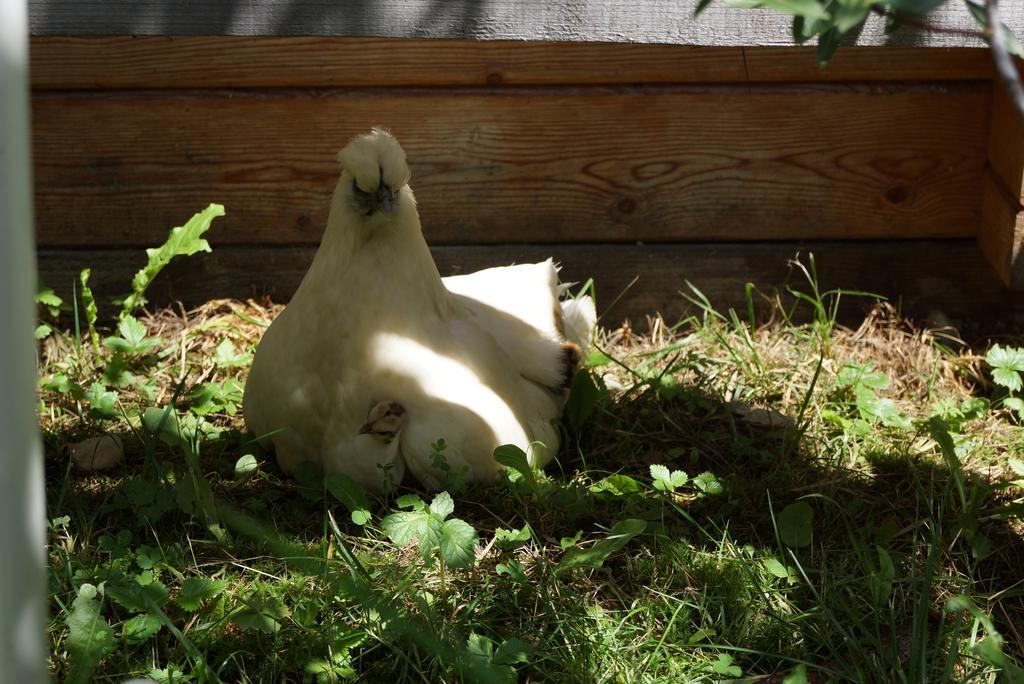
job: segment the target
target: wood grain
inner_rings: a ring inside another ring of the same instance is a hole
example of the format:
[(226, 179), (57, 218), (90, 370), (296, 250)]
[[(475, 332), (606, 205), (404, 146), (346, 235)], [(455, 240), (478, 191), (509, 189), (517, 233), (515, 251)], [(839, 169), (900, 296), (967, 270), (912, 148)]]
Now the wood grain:
[[(529, 245), (486, 247), (442, 247), (432, 250), (442, 274), (464, 273), (490, 266), (541, 260), (553, 256), (562, 263), (564, 279), (582, 281), (593, 276), (597, 283), (598, 307), (604, 325), (613, 327), (626, 317), (642, 328), (646, 317), (660, 310), (670, 322), (695, 311), (679, 293), (687, 279), (700, 288), (719, 309), (743, 308), (744, 283), (751, 282), (767, 294), (791, 276), (787, 262), (798, 253), (814, 252), (822, 286), (872, 291), (886, 296), (905, 313), (922, 321), (970, 321), (989, 327), (994, 323), (1011, 327), (1024, 321), (1024, 301), (1003, 289), (972, 240), (837, 242), (662, 245)], [(173, 262), (154, 282), (150, 295), (156, 305), (181, 300), (191, 306), (213, 298), (269, 295), (277, 302), (289, 299), (313, 257), (313, 247), (231, 247)], [(142, 251), (112, 250), (43, 250), (38, 257), (42, 282), (67, 295), (80, 268), (93, 267), (91, 284), (100, 297), (101, 312), (111, 316), (114, 308), (106, 304), (108, 295), (123, 293), (134, 271), (146, 261)], [(847, 297), (843, 320), (854, 324), (870, 304), (868, 300)], [(791, 282), (799, 290), (807, 286), (794, 275)]]
[(199, 37), (36, 37), (31, 40), (31, 76), (34, 89), (223, 88), (383, 86), (463, 86), (791, 81), (891, 80), (953, 80), (992, 79), (993, 67), (987, 50), (880, 47), (851, 47), (839, 51), (826, 69), (819, 68), (814, 48), (746, 47), (699, 47), (660, 45), (314, 37)]
[(744, 48), (748, 81), (755, 82), (872, 80), (950, 80), (991, 79), (994, 74), (993, 62), (987, 48), (931, 48), (884, 46), (840, 47), (824, 69), (819, 66), (815, 47)]
[(380, 124), (388, 126), (406, 146), (427, 238), (435, 244), (942, 237), (975, 235), (987, 141), (989, 86), (956, 83), (921, 86), (823, 86), (815, 88), (696, 86), (691, 87), (426, 90), (125, 91), (116, 93), (41, 93), (33, 99), (37, 237), (42, 246), (150, 246), (164, 240), (167, 230), (210, 202), (225, 203), (228, 215), (217, 223), (212, 238), (219, 244), (317, 244), (337, 171), (333, 154), (352, 136)]
[[(778, 12), (734, 8), (723, 2), (713, 2), (699, 18), (692, 15), (698, 0), (489, 0), (345, 0), (292, 0), (286, 3), (279, 0), (207, 0), (182, 4), (180, 0), (29, 0), (30, 31), (34, 35), (312, 35), (492, 40), (536, 40), (578, 42), (629, 42), (724, 46), (792, 44), (791, 18)], [(887, 35), (883, 18), (872, 14), (851, 36), (855, 44), (937, 47), (982, 47), (981, 40), (954, 33), (920, 31), (907, 27)], [(929, 23), (947, 28), (972, 30), (977, 26), (962, 3), (951, 2), (929, 12)], [(1024, 27), (1024, 5), (1004, 2), (1000, 12), (1006, 24), (1020, 36)]]
[(996, 272), (1007, 286), (1015, 290), (1024, 290), (1024, 215), (1021, 204), (1024, 193), (1024, 129), (1002, 87), (998, 86), (993, 89), (988, 151), (989, 164), (983, 186), (981, 222), (978, 239), (983, 252), (992, 264)]
[[(32, 87), (37, 89), (116, 88), (229, 88), (379, 86), (467, 86), (706, 82), (711, 81), (741, 81), (745, 78), (743, 48), (699, 48), (671, 45), (657, 45), (314, 37), (34, 37), (30, 44)], [(926, 62), (924, 51), (914, 51), (909, 61)]]

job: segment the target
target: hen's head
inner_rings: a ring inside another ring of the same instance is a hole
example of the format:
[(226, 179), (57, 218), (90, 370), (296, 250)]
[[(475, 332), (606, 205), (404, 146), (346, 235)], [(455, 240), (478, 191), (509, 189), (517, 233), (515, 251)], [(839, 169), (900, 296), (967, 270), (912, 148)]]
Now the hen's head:
[(390, 214), (399, 200), (401, 190), (409, 183), (410, 175), (404, 151), (394, 137), (385, 130), (375, 128), (370, 133), (357, 137), (338, 153), (338, 160), (342, 168), (341, 185), (350, 185), (352, 207), (355, 212), (367, 216)]

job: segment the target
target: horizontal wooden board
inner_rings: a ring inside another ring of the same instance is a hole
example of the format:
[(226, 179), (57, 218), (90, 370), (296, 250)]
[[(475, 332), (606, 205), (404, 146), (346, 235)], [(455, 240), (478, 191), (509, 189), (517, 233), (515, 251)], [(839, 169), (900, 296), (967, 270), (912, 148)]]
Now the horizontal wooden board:
[(748, 80), (754, 82), (871, 80), (948, 80), (991, 79), (994, 74), (993, 61), (987, 48), (932, 48), (888, 46), (866, 47), (840, 47), (824, 69), (819, 66), (815, 47), (753, 47), (743, 48)]
[[(866, 290), (885, 295), (904, 312), (923, 321), (1012, 326), (1024, 323), (1024, 301), (1004, 290), (972, 240), (937, 241), (835, 242), (674, 245), (531, 245), (484, 247), (442, 247), (432, 250), (442, 274), (464, 273), (490, 266), (535, 261), (553, 256), (563, 264), (562, 279), (579, 282), (593, 276), (597, 282), (598, 308), (604, 325), (614, 327), (625, 317), (642, 326), (646, 316), (661, 311), (670, 322), (695, 311), (679, 293), (687, 279), (701, 289), (718, 308), (743, 307), (744, 283), (751, 282), (767, 294), (787, 280), (790, 260), (797, 254), (814, 253), (822, 287)], [(269, 295), (277, 302), (287, 301), (313, 258), (313, 248), (285, 247), (233, 247), (174, 261), (151, 286), (151, 299), (159, 305), (182, 299), (188, 307), (213, 298)], [(113, 314), (107, 296), (125, 291), (133, 272), (146, 262), (142, 251), (43, 250), (38, 257), (42, 282), (67, 295), (80, 268), (92, 267), (92, 284), (100, 296), (101, 313)], [(847, 297), (844, 319), (853, 323), (869, 304), (865, 299)], [(806, 292), (806, 283), (794, 275), (790, 283)]]
[(986, 157), (989, 85), (955, 84), (824, 85), (813, 88), (699, 86), (416, 90), (124, 91), (113, 93), (43, 93), (32, 100), (38, 242), (45, 246), (150, 246), (163, 240), (167, 230), (212, 201), (226, 204), (227, 214), (213, 230), (220, 244), (313, 244), (318, 241), (337, 170), (333, 155), (350, 137), (375, 125), (387, 125), (406, 146), (427, 238), (437, 244), (942, 237), (974, 235), (980, 206), (980, 181)]
[[(497, 39), (602, 42), (628, 42), (703, 45), (792, 45), (791, 17), (770, 11), (735, 8), (721, 1), (712, 3), (700, 17), (692, 16), (698, 0), (528, 0), (444, 0), (293, 0), (287, 3), (276, 0), (208, 0), (184, 4), (179, 0), (29, 0), (30, 28), (33, 35), (315, 35), (493, 40)], [(934, 9), (928, 16), (929, 23), (948, 29), (944, 32), (924, 31), (906, 27), (890, 35), (885, 32), (885, 19), (873, 14), (851, 35), (856, 44), (948, 47), (983, 46), (981, 39), (957, 31), (973, 31), (977, 26), (962, 3), (952, 1)], [(1024, 26), (1024, 7), (1019, 3), (1001, 3), (1002, 20), (1019, 33)]]
[(224, 88), (460, 85), (464, 86), (782, 81), (990, 79), (994, 69), (987, 50), (880, 47), (851, 47), (840, 50), (826, 69), (819, 68), (814, 47), (788, 48), (696, 47), (665, 45), (312, 37), (34, 37), (30, 44), (32, 87), (37, 89), (130, 88)]
[[(218, 88), (356, 86), (470, 86), (745, 81), (743, 48), (698, 48), (670, 45), (617, 44), (311, 37), (212, 37), (35, 37), (30, 44), (32, 86), (37, 89), (114, 88)], [(915, 51), (918, 63), (927, 61), (922, 51)]]

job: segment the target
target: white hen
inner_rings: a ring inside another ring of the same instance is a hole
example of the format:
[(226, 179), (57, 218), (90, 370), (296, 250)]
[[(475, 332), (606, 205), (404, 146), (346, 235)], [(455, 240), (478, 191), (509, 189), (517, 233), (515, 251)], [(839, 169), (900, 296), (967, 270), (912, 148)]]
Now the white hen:
[[(343, 171), (333, 195), (327, 227), (313, 263), (289, 304), (267, 330), (256, 351), (244, 394), (244, 416), (249, 429), (275, 450), (279, 464), (288, 473), (307, 460), (330, 472), (344, 473), (372, 491), (390, 491), (401, 481), (406, 467), (428, 489), (443, 487), (447, 474), (467, 467), (467, 481), (490, 480), (502, 469), (492, 456), (497, 445), (511, 443), (522, 447), (535, 465), (543, 466), (558, 448), (559, 434), (555, 422), (563, 406), (566, 388), (594, 324), (594, 306), (589, 297), (560, 303), (557, 269), (552, 261), (490, 269), (442, 280), (422, 235), (404, 152), (392, 135), (376, 130), (355, 139), (337, 155)], [(432, 447), (441, 438), (446, 445), (440, 458)]]

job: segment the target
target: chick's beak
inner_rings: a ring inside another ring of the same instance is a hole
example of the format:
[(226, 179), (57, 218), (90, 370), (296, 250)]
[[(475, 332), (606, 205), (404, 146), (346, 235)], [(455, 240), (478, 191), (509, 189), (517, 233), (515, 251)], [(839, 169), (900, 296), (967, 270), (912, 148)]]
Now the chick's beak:
[(386, 214), (390, 214), (395, 203), (394, 195), (390, 187), (381, 182), (374, 196), (374, 203), (379, 210)]

